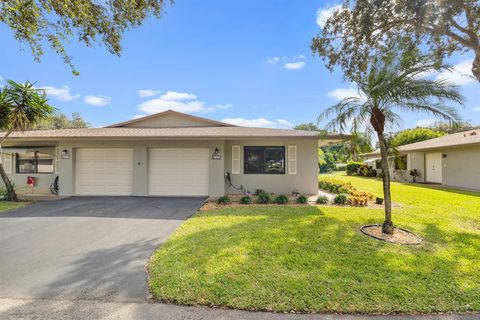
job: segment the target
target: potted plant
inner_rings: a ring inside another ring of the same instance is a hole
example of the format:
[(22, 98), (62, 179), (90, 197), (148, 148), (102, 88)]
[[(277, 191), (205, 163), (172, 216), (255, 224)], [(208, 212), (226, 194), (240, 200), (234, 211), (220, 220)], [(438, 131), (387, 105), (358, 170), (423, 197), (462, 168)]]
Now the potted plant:
[(409, 174), (412, 178), (412, 182), (414, 183), (418, 181), (416, 181), (417, 177), (421, 176), (420, 175), (419, 172), (415, 169), (411, 170), (410, 170)]

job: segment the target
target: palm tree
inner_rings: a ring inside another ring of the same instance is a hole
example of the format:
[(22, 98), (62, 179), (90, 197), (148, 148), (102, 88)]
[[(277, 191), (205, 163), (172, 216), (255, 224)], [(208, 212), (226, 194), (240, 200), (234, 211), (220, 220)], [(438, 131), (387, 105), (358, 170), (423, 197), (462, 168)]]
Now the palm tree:
[[(3, 135), (0, 139), (0, 153), (2, 145), (12, 132), (19, 131), (23, 131), (31, 129), (35, 124), (51, 115), (56, 110), (49, 105), (44, 90), (36, 89), (33, 84), (27, 81), (23, 84), (8, 80), (6, 85), (0, 92), (0, 130), (3, 131)], [(8, 200), (13, 201), (18, 201), (16, 193), (5, 171), (0, 156), (0, 174), (7, 190), (8, 196)]]
[(345, 161), (351, 160), (355, 161), (359, 161), (359, 154), (365, 153), (373, 151), (370, 140), (367, 134), (363, 133), (354, 133), (349, 140), (344, 142), (339, 150), (340, 155), (341, 154)]
[(385, 210), (385, 220), (382, 226), (382, 233), (392, 234), (394, 230), (391, 214), (391, 202), (390, 181), (388, 157), (388, 146), (385, 134), (385, 129), (401, 123), (401, 118), (397, 111), (410, 112), (419, 112), (428, 113), (453, 123), (457, 122), (460, 118), (455, 109), (444, 104), (447, 99), (463, 105), (464, 98), (459, 92), (457, 87), (451, 85), (444, 81), (429, 80), (422, 77), (435, 67), (425, 59), (412, 56), (405, 55), (400, 59), (382, 59), (371, 64), (364, 78), (358, 78), (354, 79), (359, 91), (359, 96), (346, 98), (335, 105), (327, 109), (320, 115), (319, 120), (334, 117), (327, 123), (327, 129), (340, 128), (341, 133), (350, 125), (353, 132), (357, 132), (361, 128), (373, 129), (378, 139), (381, 155), (381, 162), (383, 173), (383, 186)]

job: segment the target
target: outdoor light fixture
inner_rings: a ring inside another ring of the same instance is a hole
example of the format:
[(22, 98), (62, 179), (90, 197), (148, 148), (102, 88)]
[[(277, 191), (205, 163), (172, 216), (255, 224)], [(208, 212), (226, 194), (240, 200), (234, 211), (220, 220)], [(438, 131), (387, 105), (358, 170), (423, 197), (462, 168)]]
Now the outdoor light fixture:
[(219, 153), (219, 149), (217, 148), (216, 147), (213, 153), (212, 158), (214, 160), (219, 160), (221, 159), (221, 155)]
[(61, 158), (64, 159), (69, 159), (70, 157), (69, 153), (67, 149), (63, 149), (61, 154)]

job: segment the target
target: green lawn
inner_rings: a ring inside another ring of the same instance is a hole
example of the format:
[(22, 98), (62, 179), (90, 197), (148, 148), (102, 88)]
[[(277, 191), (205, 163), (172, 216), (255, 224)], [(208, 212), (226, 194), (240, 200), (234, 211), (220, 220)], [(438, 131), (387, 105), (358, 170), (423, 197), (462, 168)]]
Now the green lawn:
[(0, 213), (4, 211), (6, 211), (18, 208), (23, 206), (26, 204), (23, 202), (16, 202), (0, 201)]
[[(234, 308), (277, 311), (386, 313), (395, 312), (419, 313), (457, 311), (480, 311), (480, 194), (455, 190), (445, 190), (419, 185), (392, 183), (393, 200), (403, 206), (394, 210), (394, 223), (415, 232), (425, 238), (425, 243), (419, 246), (403, 246), (377, 241), (363, 235), (357, 230), (362, 224), (382, 223), (383, 211), (378, 209), (324, 206), (319, 207), (305, 206), (250, 206), (220, 209), (197, 214), (181, 226), (174, 234), (152, 257), (149, 268), (149, 286), (154, 297), (164, 300), (184, 304), (220, 305)], [(349, 180), (359, 189), (381, 195), (381, 182), (373, 179), (346, 176), (335, 174), (336, 178)]]

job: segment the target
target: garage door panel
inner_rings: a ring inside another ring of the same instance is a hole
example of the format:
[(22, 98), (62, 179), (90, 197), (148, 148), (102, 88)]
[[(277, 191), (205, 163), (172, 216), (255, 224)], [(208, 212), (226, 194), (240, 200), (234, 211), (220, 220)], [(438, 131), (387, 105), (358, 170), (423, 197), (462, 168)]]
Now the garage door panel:
[(76, 149), (76, 194), (81, 195), (132, 195), (133, 171), (133, 150), (128, 148), (99, 148), (97, 149), (89, 148)]
[(162, 148), (150, 149), (149, 164), (149, 193), (152, 195), (184, 195), (197, 196), (209, 194), (209, 150), (201, 148), (184, 149), (176, 148), (172, 149)]

